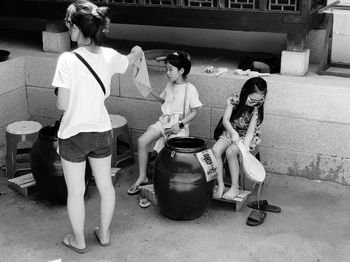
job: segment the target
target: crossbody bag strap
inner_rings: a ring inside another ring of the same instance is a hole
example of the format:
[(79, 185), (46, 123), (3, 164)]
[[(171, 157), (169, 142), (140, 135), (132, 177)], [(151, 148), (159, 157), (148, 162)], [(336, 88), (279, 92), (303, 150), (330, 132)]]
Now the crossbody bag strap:
[(188, 89), (188, 82), (186, 82), (185, 92), (184, 97), (183, 112), (182, 119), (183, 119), (185, 118), (186, 110), (187, 93)]
[(73, 52), (76, 56), (89, 70), (95, 78), (100, 85), (104, 94), (106, 94), (106, 92), (105, 87), (103, 83), (99, 77), (96, 73), (87, 62), (81, 55), (75, 52)]

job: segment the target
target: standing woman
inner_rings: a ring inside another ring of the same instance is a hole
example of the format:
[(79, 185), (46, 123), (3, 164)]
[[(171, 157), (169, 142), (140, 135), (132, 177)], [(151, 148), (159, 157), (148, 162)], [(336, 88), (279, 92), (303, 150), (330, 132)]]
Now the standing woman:
[(68, 190), (67, 207), (70, 220), (73, 231), (73, 235), (67, 234), (63, 240), (63, 244), (79, 253), (84, 253), (88, 251), (85, 241), (84, 232), (85, 210), (84, 198), (85, 188), (85, 172), (86, 160), (89, 160), (100, 196), (100, 225), (94, 229), (94, 233), (101, 246), (106, 246), (110, 244), (110, 226), (113, 215), (115, 203), (115, 193), (110, 174), (111, 160), (111, 123), (104, 102), (110, 94), (110, 85), (112, 76), (117, 73), (124, 73), (130, 65), (142, 57), (142, 49), (137, 46), (133, 47), (130, 54), (125, 56), (113, 49), (101, 46), (104, 34), (108, 30), (109, 20), (106, 7), (98, 7), (89, 1), (79, 0), (70, 5), (66, 11), (65, 22), (69, 30), (71, 40), (77, 42), (78, 48), (73, 51), (83, 57), (96, 73), (101, 80), (105, 88), (105, 93), (95, 77), (73, 52), (65, 52), (59, 57), (54, 78), (52, 85), (58, 88), (57, 108), (65, 111), (58, 132), (59, 143), (58, 152), (61, 157), (64, 175)]

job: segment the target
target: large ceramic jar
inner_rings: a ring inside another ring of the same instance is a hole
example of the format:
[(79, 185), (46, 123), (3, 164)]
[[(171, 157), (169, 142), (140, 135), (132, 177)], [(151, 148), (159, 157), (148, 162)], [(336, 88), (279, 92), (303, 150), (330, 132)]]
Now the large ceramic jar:
[[(67, 189), (64, 178), (61, 160), (57, 152), (58, 140), (56, 134), (57, 130), (55, 126), (46, 126), (39, 130), (38, 137), (34, 143), (31, 152), (31, 169), (38, 188), (42, 196), (51, 202), (61, 204), (66, 203), (67, 197)], [(92, 174), (90, 166), (87, 165), (85, 177), (86, 185), (87, 187)]]
[(201, 216), (207, 207), (212, 197), (212, 192), (214, 184), (214, 180), (207, 182), (203, 169), (195, 154), (207, 149), (206, 144), (204, 140), (192, 137), (183, 138), (178, 137), (172, 138), (166, 141), (165, 146), (160, 152), (156, 159), (154, 177), (154, 187), (161, 213), (170, 218), (178, 220), (190, 220)]

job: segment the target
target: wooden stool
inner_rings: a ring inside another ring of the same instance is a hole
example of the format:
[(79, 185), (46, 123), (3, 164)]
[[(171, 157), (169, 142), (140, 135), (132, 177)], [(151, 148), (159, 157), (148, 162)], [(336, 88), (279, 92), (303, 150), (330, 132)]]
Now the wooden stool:
[[(120, 162), (130, 158), (133, 158), (133, 151), (131, 137), (128, 126), (127, 121), (123, 116), (117, 115), (109, 115), (111, 121), (112, 127), (112, 134), (113, 138), (112, 145), (112, 166), (117, 166)], [(122, 142), (118, 140), (118, 136), (119, 137), (123, 135), (126, 139), (125, 143), (127, 144), (128, 148), (123, 152), (119, 154), (118, 153), (118, 143)]]
[[(242, 167), (240, 163), (239, 174), (239, 185), (242, 190), (249, 190), (253, 191), (251, 187), (247, 185), (246, 177)], [(225, 185), (231, 185), (231, 177), (228, 163), (225, 156), (224, 165), (224, 181)], [(259, 146), (256, 146), (255, 150), (251, 152), (250, 153), (254, 156), (260, 161), (260, 153)]]
[(20, 170), (31, 170), (31, 162), (29, 157), (28, 162), (18, 162), (19, 153), (18, 149), (20, 143), (26, 144), (26, 148), (31, 149), (34, 142), (37, 137), (39, 131), (42, 127), (40, 123), (32, 121), (19, 121), (11, 124), (7, 126), (6, 131), (6, 177), (10, 178), (14, 177), (16, 172)]
[[(252, 193), (250, 192), (252, 191), (240, 190), (238, 195), (233, 199), (232, 200), (228, 200), (223, 198), (217, 198), (214, 196), (213, 195), (213, 200), (230, 203), (235, 204), (235, 210), (238, 212), (240, 210), (247, 200), (248, 196)], [(216, 191), (217, 190), (217, 186), (215, 186), (214, 191)], [(226, 186), (225, 191), (230, 190)]]

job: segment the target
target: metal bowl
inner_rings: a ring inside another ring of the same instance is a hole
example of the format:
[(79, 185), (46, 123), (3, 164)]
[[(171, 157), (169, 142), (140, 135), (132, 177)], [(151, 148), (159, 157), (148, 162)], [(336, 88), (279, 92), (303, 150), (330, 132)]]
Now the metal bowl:
[(0, 50), (0, 62), (6, 61), (9, 57), (10, 53), (9, 51), (5, 50)]

